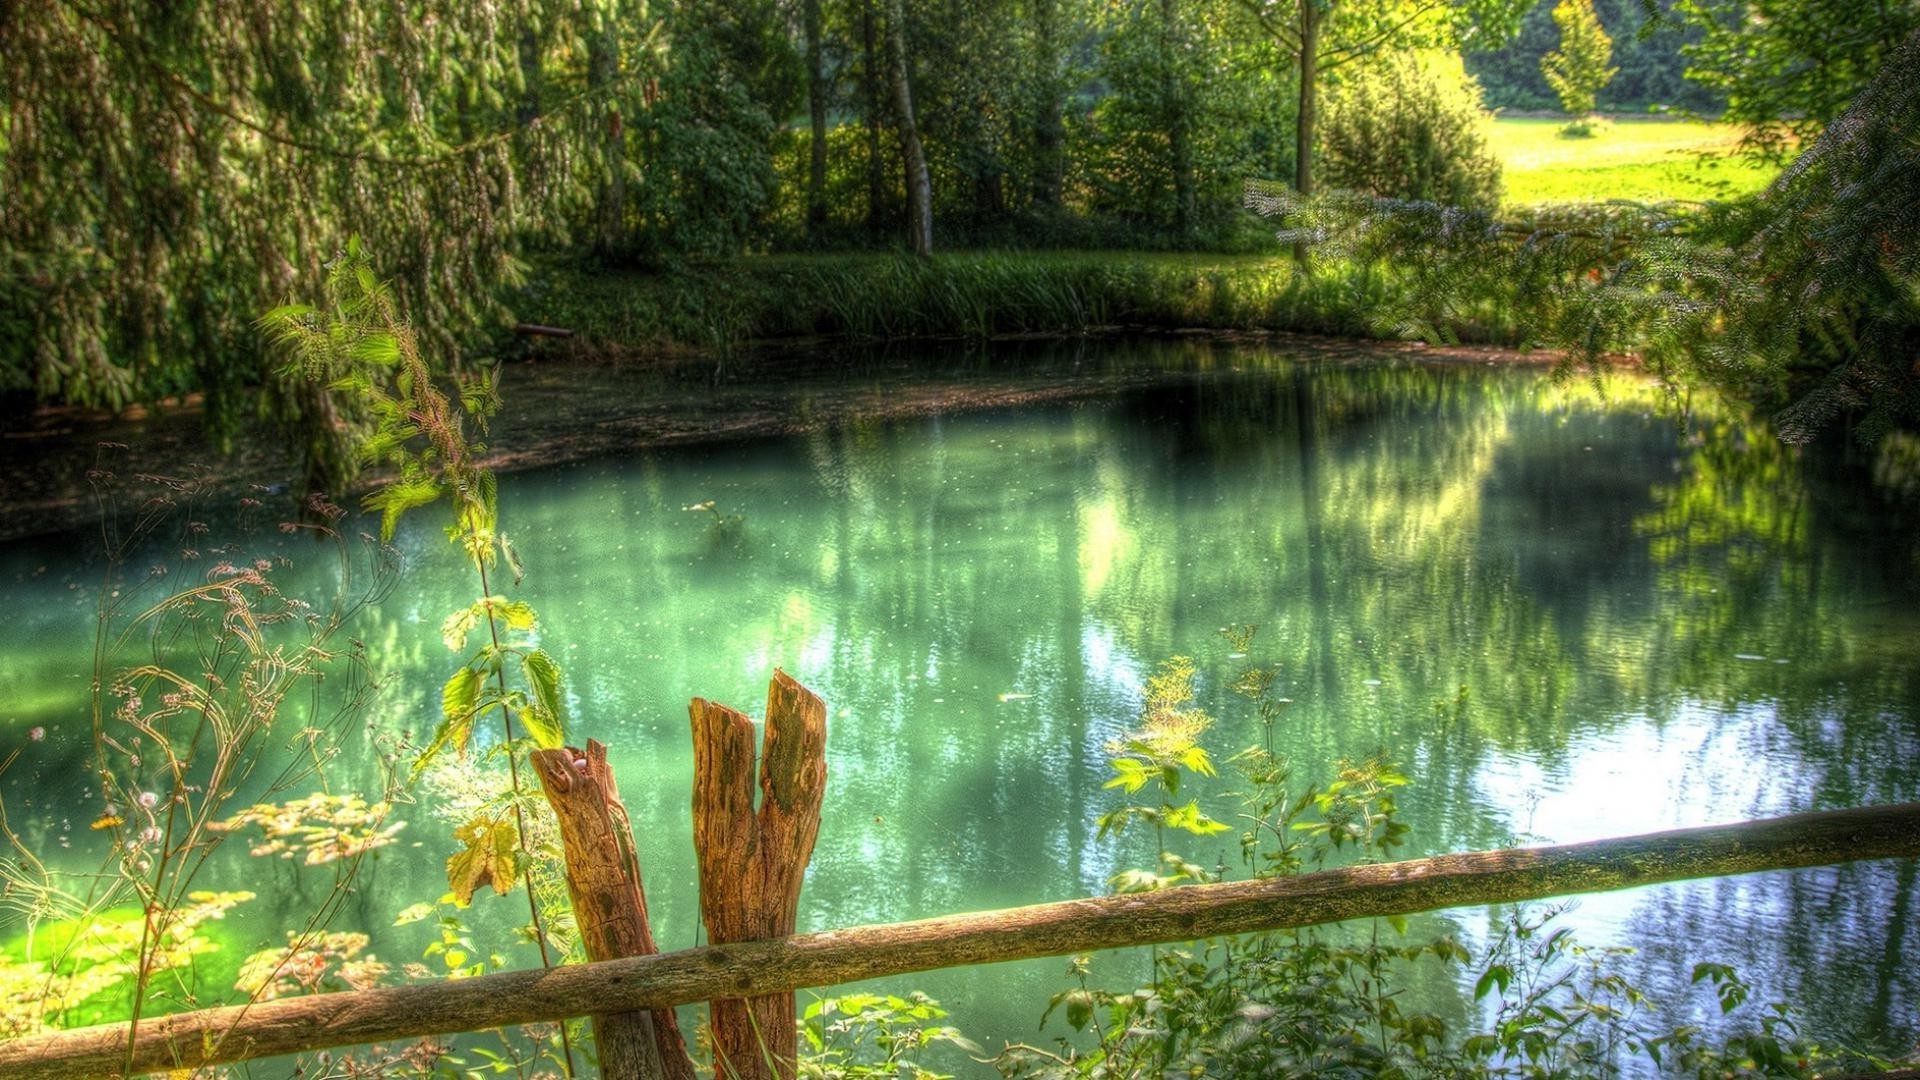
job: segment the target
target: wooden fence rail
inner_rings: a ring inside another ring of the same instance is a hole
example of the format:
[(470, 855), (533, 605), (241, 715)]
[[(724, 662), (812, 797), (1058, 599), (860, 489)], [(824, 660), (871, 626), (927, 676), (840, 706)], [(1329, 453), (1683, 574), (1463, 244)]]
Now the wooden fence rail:
[[(133, 1059), (139, 1072), (188, 1067), (319, 1049), (552, 1020), (653, 1010), (713, 999), (746, 999), (879, 976), (1441, 909), (1596, 892), (1669, 881), (1920, 855), (1920, 803), (1815, 813), (1560, 846), (1455, 854), (1264, 880), (1181, 887), (1147, 894), (1098, 897), (887, 925), (869, 926), (461, 980), (317, 995), (158, 1017), (141, 1022)], [(74, 1080), (118, 1075), (128, 1050), (127, 1025), (113, 1024), (38, 1035), (0, 1044), (0, 1077)]]

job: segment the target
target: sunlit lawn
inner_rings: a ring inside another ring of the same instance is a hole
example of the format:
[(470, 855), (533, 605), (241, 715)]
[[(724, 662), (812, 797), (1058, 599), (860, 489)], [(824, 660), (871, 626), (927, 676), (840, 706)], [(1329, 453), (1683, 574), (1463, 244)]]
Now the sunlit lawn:
[(1492, 148), (1504, 165), (1505, 200), (1508, 205), (1621, 199), (1642, 201), (1719, 199), (1760, 190), (1778, 172), (1774, 167), (1757, 165), (1735, 151), (1740, 132), (1735, 126), (1701, 122), (1618, 118), (1585, 139), (1561, 136), (1562, 120), (1502, 118), (1493, 125)]

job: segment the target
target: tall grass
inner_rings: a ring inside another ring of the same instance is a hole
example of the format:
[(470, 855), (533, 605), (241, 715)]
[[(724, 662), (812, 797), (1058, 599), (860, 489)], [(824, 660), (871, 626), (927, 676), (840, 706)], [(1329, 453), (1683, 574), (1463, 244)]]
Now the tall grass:
[[(830, 337), (867, 340), (1077, 333), (1109, 328), (1286, 331), (1362, 336), (1390, 333), (1373, 319), (1397, 286), (1393, 269), (1338, 262), (1301, 274), (1287, 257), (1089, 252), (1019, 253), (977, 252), (922, 259), (894, 255), (764, 256), (649, 273), (557, 266), (536, 277), (543, 283), (516, 303), (523, 317), (573, 327), (592, 346), (615, 353), (632, 349), (720, 349), (755, 340)], [(1461, 339), (1505, 343), (1513, 340), (1512, 318), (1491, 309), (1458, 329)]]

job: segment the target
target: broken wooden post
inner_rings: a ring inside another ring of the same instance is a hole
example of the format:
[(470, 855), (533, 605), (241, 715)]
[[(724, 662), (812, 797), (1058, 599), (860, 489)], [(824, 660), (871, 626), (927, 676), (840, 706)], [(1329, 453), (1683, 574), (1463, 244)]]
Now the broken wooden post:
[[(702, 915), (712, 944), (787, 938), (794, 933), (802, 881), (818, 835), (825, 782), (825, 706), (822, 700), (778, 669), (769, 685), (763, 752), (758, 767), (759, 808), (754, 808), (755, 742), (753, 723), (738, 711), (697, 698), (690, 705), (695, 764), (693, 808)], [(794, 993), (787, 991), (745, 999), (713, 1000), (710, 1019), (717, 1075), (735, 1080), (790, 1080), (796, 1073), (797, 1044)]]
[[(577, 924), (590, 961), (656, 954), (658, 950), (651, 933), (645, 895), (630, 823), (602, 743), (590, 739), (584, 752), (571, 747), (533, 752), (532, 763), (559, 824), (566, 864), (566, 877)], [(671, 1007), (592, 1016), (601, 1074), (607, 1080), (694, 1080), (695, 1072)]]

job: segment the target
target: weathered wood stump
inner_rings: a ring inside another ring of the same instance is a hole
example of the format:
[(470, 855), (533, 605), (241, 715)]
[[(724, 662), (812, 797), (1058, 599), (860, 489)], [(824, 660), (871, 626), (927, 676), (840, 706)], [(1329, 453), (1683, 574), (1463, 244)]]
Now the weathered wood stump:
[[(651, 933), (645, 894), (627, 812), (621, 801), (604, 744), (590, 739), (584, 752), (573, 747), (533, 752), (532, 761), (546, 796), (557, 817), (565, 852), (567, 881), (576, 919), (590, 961), (656, 954), (658, 950)], [(695, 1072), (671, 1007), (597, 1016), (592, 1018), (602, 1076), (608, 1080), (694, 1080)]]
[[(736, 710), (695, 697), (690, 707), (695, 757), (693, 809), (702, 916), (713, 944), (784, 938), (794, 934), (801, 883), (818, 835), (825, 784), (825, 706), (820, 698), (777, 669), (769, 685), (763, 752), (758, 767), (759, 807), (755, 808), (755, 741), (753, 723)], [(796, 1071), (797, 1042), (792, 991), (743, 999), (720, 999), (710, 1003), (716, 1076), (746, 1080), (791, 1080)]]

